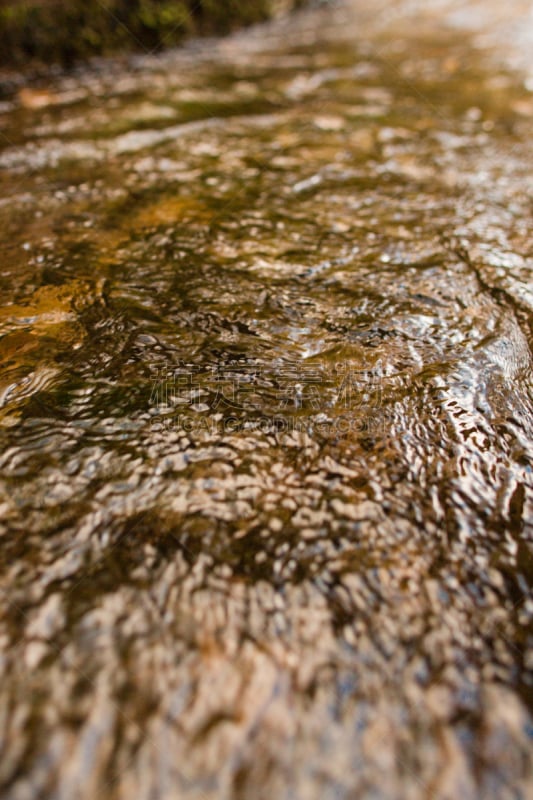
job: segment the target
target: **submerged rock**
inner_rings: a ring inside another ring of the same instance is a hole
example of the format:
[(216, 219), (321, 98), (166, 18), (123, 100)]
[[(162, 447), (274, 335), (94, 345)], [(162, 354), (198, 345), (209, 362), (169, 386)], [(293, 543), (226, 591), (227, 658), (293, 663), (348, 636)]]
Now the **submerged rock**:
[(0, 242), (0, 596), (0, 797), (13, 800), (47, 797), (83, 800), (251, 800), (525, 798), (532, 795), (533, 519), (533, 400), (531, 338), (531, 199), (526, 178), (532, 160), (527, 79), (502, 65), (510, 50), (503, 25), (492, 23), (491, 47), (476, 38), (495, 9), (487, 2), (456, 3), (397, 2), (376, 15), (375, 3), (357, 2), (322, 7), (247, 33), (129, 62), (108, 61), (55, 77), (40, 108), (18, 96), (2, 107)]

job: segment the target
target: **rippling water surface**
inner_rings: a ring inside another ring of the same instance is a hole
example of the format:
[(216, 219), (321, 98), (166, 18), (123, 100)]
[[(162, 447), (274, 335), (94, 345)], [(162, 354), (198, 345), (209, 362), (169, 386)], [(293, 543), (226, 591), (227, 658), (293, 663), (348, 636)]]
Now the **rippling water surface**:
[(381, 13), (357, 3), (319, 9), (228, 40), (192, 45), (176, 54), (97, 64), (30, 89), (14, 84), (1, 103), (0, 435), (1, 581), (0, 783), (4, 798), (150, 799), (531, 798), (533, 619), (533, 453), (531, 168), (532, 78), (520, 72), (520, 37), (529, 21), (526, 2), (510, 4), (504, 23), (474, 4), (433, 3), (434, 18), (417, 3), (397, 2)]

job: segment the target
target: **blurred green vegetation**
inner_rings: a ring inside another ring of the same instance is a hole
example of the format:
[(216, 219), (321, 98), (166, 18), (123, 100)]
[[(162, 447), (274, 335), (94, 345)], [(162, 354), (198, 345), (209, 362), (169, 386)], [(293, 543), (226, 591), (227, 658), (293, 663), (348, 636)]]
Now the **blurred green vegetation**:
[(303, 4), (303, 0), (230, 0), (22, 0), (0, 0), (0, 34), (3, 44), (0, 53), (0, 60), (4, 65), (21, 66), (29, 62), (70, 64), (80, 59), (121, 50), (157, 50), (177, 44), (186, 36), (225, 33), (237, 27), (267, 19), (280, 8), (293, 8)]

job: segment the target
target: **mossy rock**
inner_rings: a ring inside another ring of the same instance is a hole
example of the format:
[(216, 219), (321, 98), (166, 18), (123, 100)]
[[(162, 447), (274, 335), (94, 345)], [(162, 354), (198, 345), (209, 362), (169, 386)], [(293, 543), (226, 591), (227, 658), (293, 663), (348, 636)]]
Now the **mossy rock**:
[[(107, 0), (103, 2), (88, 0), (71, 0), (67, 3), (59, 0), (32, 0), (22, 3), (11, 0), (0, 0), (0, 33), (4, 45), (0, 59), (8, 66), (21, 66), (31, 62), (70, 64), (77, 60), (116, 51), (139, 50), (155, 51), (180, 43), (186, 36), (227, 32), (241, 25), (246, 25), (269, 18), (280, 5), (276, 0), (162, 0)], [(302, 0), (289, 0), (288, 8), (302, 5)]]

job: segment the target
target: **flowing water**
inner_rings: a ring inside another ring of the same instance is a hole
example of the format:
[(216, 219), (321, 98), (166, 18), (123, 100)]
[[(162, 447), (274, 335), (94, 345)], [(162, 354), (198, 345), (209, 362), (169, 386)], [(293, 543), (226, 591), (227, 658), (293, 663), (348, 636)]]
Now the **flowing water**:
[(322, 7), (226, 40), (193, 44), (177, 52), (95, 64), (29, 87), (15, 79), (1, 102), (0, 398), (1, 482), (0, 776), (1, 798), (77, 800), (290, 800), (532, 798), (533, 682), (533, 443), (531, 190), (533, 78), (525, 72), (530, 3), (513, 2), (497, 14), (492, 4), (401, 1), (377, 7), (360, 2)]

